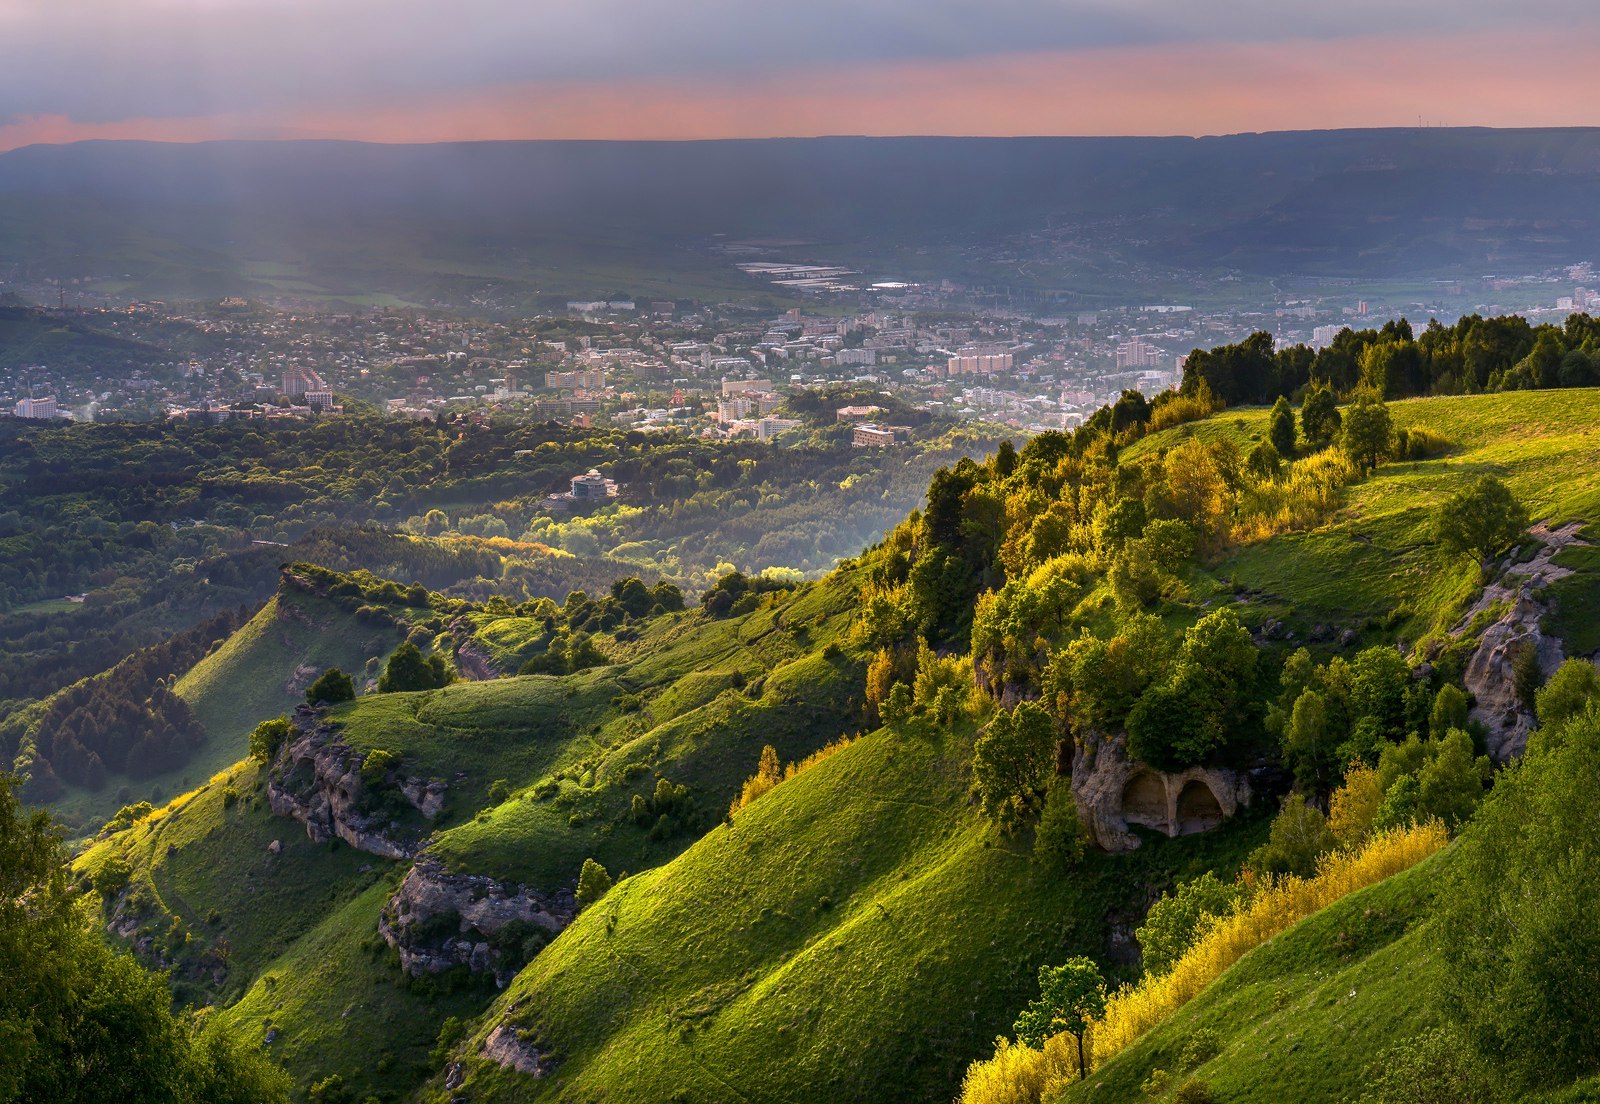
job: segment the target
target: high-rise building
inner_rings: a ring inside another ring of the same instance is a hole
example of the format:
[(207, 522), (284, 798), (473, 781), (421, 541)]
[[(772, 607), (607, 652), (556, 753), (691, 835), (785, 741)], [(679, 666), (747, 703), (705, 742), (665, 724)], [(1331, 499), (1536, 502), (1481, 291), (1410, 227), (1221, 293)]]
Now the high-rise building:
[(286, 396), (292, 398), (300, 397), (311, 391), (325, 391), (329, 390), (319, 374), (312, 370), (296, 366), (285, 367), (282, 373), (282, 393)]
[(15, 416), (19, 418), (32, 419), (51, 419), (57, 417), (58, 407), (56, 398), (52, 396), (43, 398), (28, 398), (20, 400), (15, 404)]

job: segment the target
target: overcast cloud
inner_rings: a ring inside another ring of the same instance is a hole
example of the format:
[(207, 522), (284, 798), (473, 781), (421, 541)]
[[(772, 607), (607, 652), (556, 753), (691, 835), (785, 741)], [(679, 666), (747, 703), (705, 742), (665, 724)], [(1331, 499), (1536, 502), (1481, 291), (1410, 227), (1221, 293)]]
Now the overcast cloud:
[[(1430, 36), (1528, 26), (1529, 6), (1488, 0), (1294, 2), (1255, 0), (815, 0), (773, 4), (764, 0), (455, 0), (0, 0), (0, 120), (49, 115), (94, 122), (357, 104), (511, 83), (659, 79), (724, 80), (839, 67), (1149, 45), (1284, 42), (1287, 47), (1365, 34), (1404, 36), (1426, 51)], [(1538, 6), (1538, 23), (1553, 30), (1600, 27), (1600, 5), (1588, 0), (1546, 0)]]

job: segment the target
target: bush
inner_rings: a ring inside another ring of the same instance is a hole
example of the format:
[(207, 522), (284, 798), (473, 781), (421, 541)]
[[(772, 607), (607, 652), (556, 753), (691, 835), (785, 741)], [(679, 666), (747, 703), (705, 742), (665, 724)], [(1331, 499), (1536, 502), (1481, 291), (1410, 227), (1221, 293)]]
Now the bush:
[(1208, 871), (1199, 877), (1180, 884), (1172, 893), (1164, 895), (1151, 908), (1144, 923), (1136, 932), (1146, 975), (1159, 975), (1172, 969), (1188, 949), (1217, 918), (1228, 915), (1245, 895), (1244, 888), (1236, 883), (1226, 883)]
[(1087, 841), (1087, 832), (1081, 821), (1068, 779), (1058, 778), (1050, 787), (1045, 799), (1044, 808), (1036, 833), (1033, 858), (1041, 865), (1058, 870), (1073, 868), (1083, 859)]
[(309, 686), (306, 692), (306, 699), (309, 704), (336, 704), (353, 700), (356, 696), (354, 682), (350, 676), (337, 667), (330, 667)]
[(1030, 819), (1038, 812), (1041, 797), (1053, 773), (1056, 736), (1050, 717), (1039, 704), (1023, 701), (1014, 710), (998, 712), (975, 745), (972, 763), (974, 786), (985, 814), (1009, 831)]
[(1215, 1104), (1216, 1098), (1207, 1082), (1201, 1079), (1189, 1079), (1180, 1085), (1173, 1096), (1174, 1104)]
[(581, 908), (586, 908), (601, 899), (613, 886), (613, 880), (603, 865), (589, 857), (583, 863), (576, 891), (576, 901)]
[(400, 645), (390, 657), (378, 681), (377, 690), (382, 693), (431, 690), (444, 687), (453, 681), (454, 675), (444, 657), (438, 654), (425, 657), (417, 646), (408, 639)]
[(267, 763), (272, 760), (293, 731), (293, 725), (287, 715), (259, 722), (249, 737), (249, 750), (251, 757), (262, 763)]
[(373, 786), (383, 781), (389, 772), (400, 762), (401, 755), (386, 749), (375, 749), (368, 752), (364, 758), (360, 770), (361, 778), (366, 785)]

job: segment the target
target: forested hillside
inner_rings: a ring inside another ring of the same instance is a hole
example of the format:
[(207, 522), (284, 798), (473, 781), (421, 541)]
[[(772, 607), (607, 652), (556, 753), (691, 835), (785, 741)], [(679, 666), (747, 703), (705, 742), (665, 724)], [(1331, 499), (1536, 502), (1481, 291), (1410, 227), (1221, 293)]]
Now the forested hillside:
[[(149, 702), (151, 726), (216, 725), (250, 753), (187, 794), (119, 812), (73, 863), (111, 931), (244, 1043), (261, 1043), (310, 1100), (964, 1100), (1249, 1100), (1554, 1099), (1592, 1076), (1591, 879), (1562, 876), (1592, 859), (1581, 788), (1592, 772), (1599, 652), (1600, 412), (1561, 367), (1598, 351), (1584, 321), (1557, 332), (1491, 320), (1446, 335), (1348, 334), (1326, 358), (1230, 347), (1193, 357), (1184, 389), (1149, 401), (1131, 392), (1073, 434), (1047, 434), (936, 470), (922, 506), (822, 579), (720, 570), (698, 596), (667, 573), (634, 572), (559, 601), (528, 590), (424, 583), (308, 562), (284, 563), (273, 602)], [(83, 732), (121, 684), (110, 675), (50, 705)], [(1376, 350), (1426, 365), (1405, 387), (1379, 386)], [(1457, 345), (1495, 366), (1481, 379), (1449, 367)], [(1490, 355), (1481, 329), (1513, 335)], [(1533, 364), (1553, 342), (1555, 376)]]

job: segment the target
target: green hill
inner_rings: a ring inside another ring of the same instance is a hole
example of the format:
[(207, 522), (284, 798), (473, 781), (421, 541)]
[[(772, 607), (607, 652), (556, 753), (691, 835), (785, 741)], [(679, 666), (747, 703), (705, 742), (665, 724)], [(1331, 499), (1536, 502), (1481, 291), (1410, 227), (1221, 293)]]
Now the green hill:
[[(1113, 983), (1139, 976), (1137, 928), (1162, 894), (1204, 872), (1266, 878), (1317, 856), (1282, 853), (1276, 799), (1293, 783), (1323, 808), (1354, 760), (1388, 771), (1369, 816), (1447, 815), (1459, 827), (1483, 793), (1472, 754), (1516, 755), (1534, 720), (1524, 683), (1549, 677), (1561, 655), (1591, 653), (1599, 563), (1585, 539), (1600, 518), (1593, 393), (1579, 390), (1411, 400), (1386, 408), (1395, 429), (1375, 470), (1302, 441), (1292, 466), (1265, 454), (1266, 411), (1232, 410), (1158, 430), (1051, 436), (936, 475), (925, 509), (822, 582), (720, 595), (693, 612), (646, 599), (624, 617), (619, 600), (478, 604), (304, 568), (324, 593), (280, 599), (178, 684), (208, 728), (243, 725), (288, 703), (294, 670), (338, 660), (370, 677), (398, 639), (478, 656), (489, 673), (542, 670), (305, 711), (270, 763), (235, 766), (166, 812), (91, 847), (77, 868), (103, 885), (114, 930), (172, 969), (180, 996), (223, 1004), (225, 1022), (265, 1040), (304, 1087), (335, 1074), (357, 1099), (496, 1100), (947, 1100), (1037, 991), (1039, 966), (1087, 955)], [(1440, 975), (1423, 934), (1453, 852), (1338, 903), (1267, 944), (1097, 1072), (1086, 1099), (1135, 1100), (1154, 1071), (1196, 1066), (1224, 1099), (1343, 1098), (1361, 1087), (1362, 1066), (1435, 1022), (1407, 993)], [(1535, 526), (1500, 543), (1487, 567), (1442, 552), (1431, 522), (1439, 504), (1487, 473), (1504, 480)], [(725, 816), (770, 745), (779, 764), (819, 759)], [(1450, 740), (1465, 741), (1469, 791), (1433, 806)], [(580, 912), (574, 894), (589, 859), (617, 882)], [(1288, 728), (1306, 692), (1326, 700), (1326, 722)], [(1075, 809), (1097, 849), (1073, 859)], [(1005, 732), (1019, 748), (1005, 773), (992, 766)], [(1149, 786), (1167, 786), (1173, 813), (1145, 806)]]

